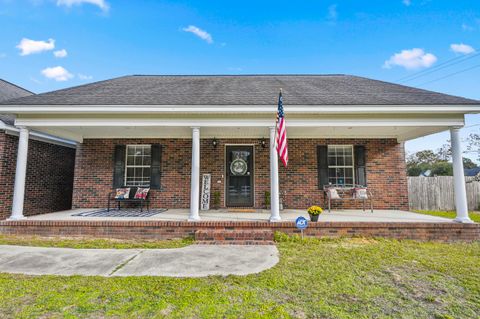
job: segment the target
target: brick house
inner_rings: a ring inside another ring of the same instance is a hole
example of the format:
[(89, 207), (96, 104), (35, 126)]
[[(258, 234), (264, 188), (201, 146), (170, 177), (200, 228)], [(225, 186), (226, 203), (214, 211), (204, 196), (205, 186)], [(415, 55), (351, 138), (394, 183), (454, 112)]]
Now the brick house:
[[(305, 208), (313, 204), (325, 205), (323, 187), (331, 183), (345, 187), (366, 186), (374, 194), (375, 208), (409, 210), (403, 141), (450, 129), (456, 182), (457, 221), (468, 221), (458, 129), (464, 125), (464, 114), (480, 112), (479, 101), (348, 75), (254, 75), (248, 76), (127, 76), (47, 93), (28, 96), (5, 102), (0, 107), (0, 112), (17, 115), (16, 125), (20, 127), (20, 139), (27, 139), (33, 130), (77, 142), (72, 208), (105, 208), (107, 195), (116, 187), (149, 186), (152, 206), (170, 208), (190, 208), (190, 220), (202, 219), (199, 211), (201, 178), (204, 173), (211, 175), (211, 193), (219, 195), (219, 206), (262, 208), (271, 203), (271, 220), (280, 220), (279, 203), (288, 208)], [(288, 136), (289, 168), (279, 165), (273, 142), (279, 88), (283, 90)], [(17, 179), (24, 179), (21, 159), (31, 152), (19, 150)], [(13, 206), (12, 218), (21, 218), (30, 211)], [(345, 201), (335, 205), (342, 208), (358, 208), (359, 202)], [(17, 189), (19, 201), (23, 196), (23, 189)]]
[[(31, 131), (28, 149), (28, 161), (25, 184), (26, 188), (24, 206), (26, 215), (32, 215), (46, 213), (71, 208), (75, 154), (75, 143), (37, 132)], [(14, 115), (0, 114), (0, 220), (5, 219), (10, 216), (12, 206), (19, 130), (14, 124), (15, 119)], [(0, 79), (0, 102), (4, 102), (9, 100), (32, 95), (33, 93), (6, 81)]]

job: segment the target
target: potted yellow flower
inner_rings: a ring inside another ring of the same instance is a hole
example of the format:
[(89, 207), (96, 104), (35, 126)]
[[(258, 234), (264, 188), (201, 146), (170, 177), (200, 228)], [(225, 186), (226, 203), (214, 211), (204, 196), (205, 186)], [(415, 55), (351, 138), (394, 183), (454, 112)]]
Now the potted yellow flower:
[(321, 207), (317, 206), (313, 205), (315, 206), (310, 206), (307, 211), (310, 217), (310, 220), (313, 222), (317, 222), (320, 214), (324, 211), (323, 210)]

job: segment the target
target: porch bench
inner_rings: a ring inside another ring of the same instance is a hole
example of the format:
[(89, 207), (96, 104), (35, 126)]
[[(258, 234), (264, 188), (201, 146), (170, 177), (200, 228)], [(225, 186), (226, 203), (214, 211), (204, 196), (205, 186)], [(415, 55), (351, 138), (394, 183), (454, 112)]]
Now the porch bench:
[(108, 202), (107, 211), (110, 211), (111, 203), (112, 201), (117, 203), (117, 210), (121, 210), (121, 203), (140, 203), (140, 211), (143, 212), (143, 207), (145, 203), (147, 207), (147, 212), (150, 208), (150, 199), (149, 197), (150, 191), (149, 191), (144, 199), (142, 198), (135, 198), (135, 195), (137, 191), (138, 187), (130, 187), (129, 195), (128, 198), (115, 198), (116, 190), (112, 191), (108, 196)]
[[(352, 187), (348, 187), (341, 185), (335, 185), (329, 184), (331, 185), (324, 185), (323, 189), (324, 195), (324, 202), (327, 201), (328, 205), (328, 212), (331, 212), (331, 205), (332, 201), (345, 201), (347, 200), (362, 201), (363, 212), (365, 212), (365, 205), (366, 201), (370, 201), (370, 209), (373, 214), (373, 196), (367, 187), (360, 185), (356, 185)], [(357, 197), (357, 189), (364, 189), (366, 193), (366, 197), (360, 197), (362, 198)], [(332, 194), (331, 189), (335, 189), (337, 194), (338, 194), (338, 198), (332, 198), (331, 195)]]

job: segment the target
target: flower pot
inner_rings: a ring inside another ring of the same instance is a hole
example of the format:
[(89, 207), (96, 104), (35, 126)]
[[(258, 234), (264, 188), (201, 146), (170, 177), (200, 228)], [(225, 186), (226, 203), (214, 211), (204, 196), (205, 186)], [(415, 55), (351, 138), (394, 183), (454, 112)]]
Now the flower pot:
[(314, 215), (310, 214), (309, 213), (310, 219), (312, 222), (317, 222), (319, 217), (319, 215)]

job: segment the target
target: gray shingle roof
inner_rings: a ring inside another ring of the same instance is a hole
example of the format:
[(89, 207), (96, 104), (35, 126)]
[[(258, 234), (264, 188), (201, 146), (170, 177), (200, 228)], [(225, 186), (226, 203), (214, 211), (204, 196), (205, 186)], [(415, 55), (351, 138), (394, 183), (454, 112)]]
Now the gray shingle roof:
[[(13, 99), (28, 96), (34, 94), (29, 91), (11, 83), (4, 80), (0, 79), (0, 103)], [(10, 125), (14, 124), (15, 117), (12, 115), (4, 114), (0, 114), (0, 121)]]
[(135, 75), (122, 77), (17, 99), (8, 103), (19, 105), (276, 105), (279, 88), (284, 89), (284, 104), (289, 105), (435, 105), (480, 104), (478, 101), (370, 79), (346, 75), (291, 75), (193, 76), (163, 76)]

